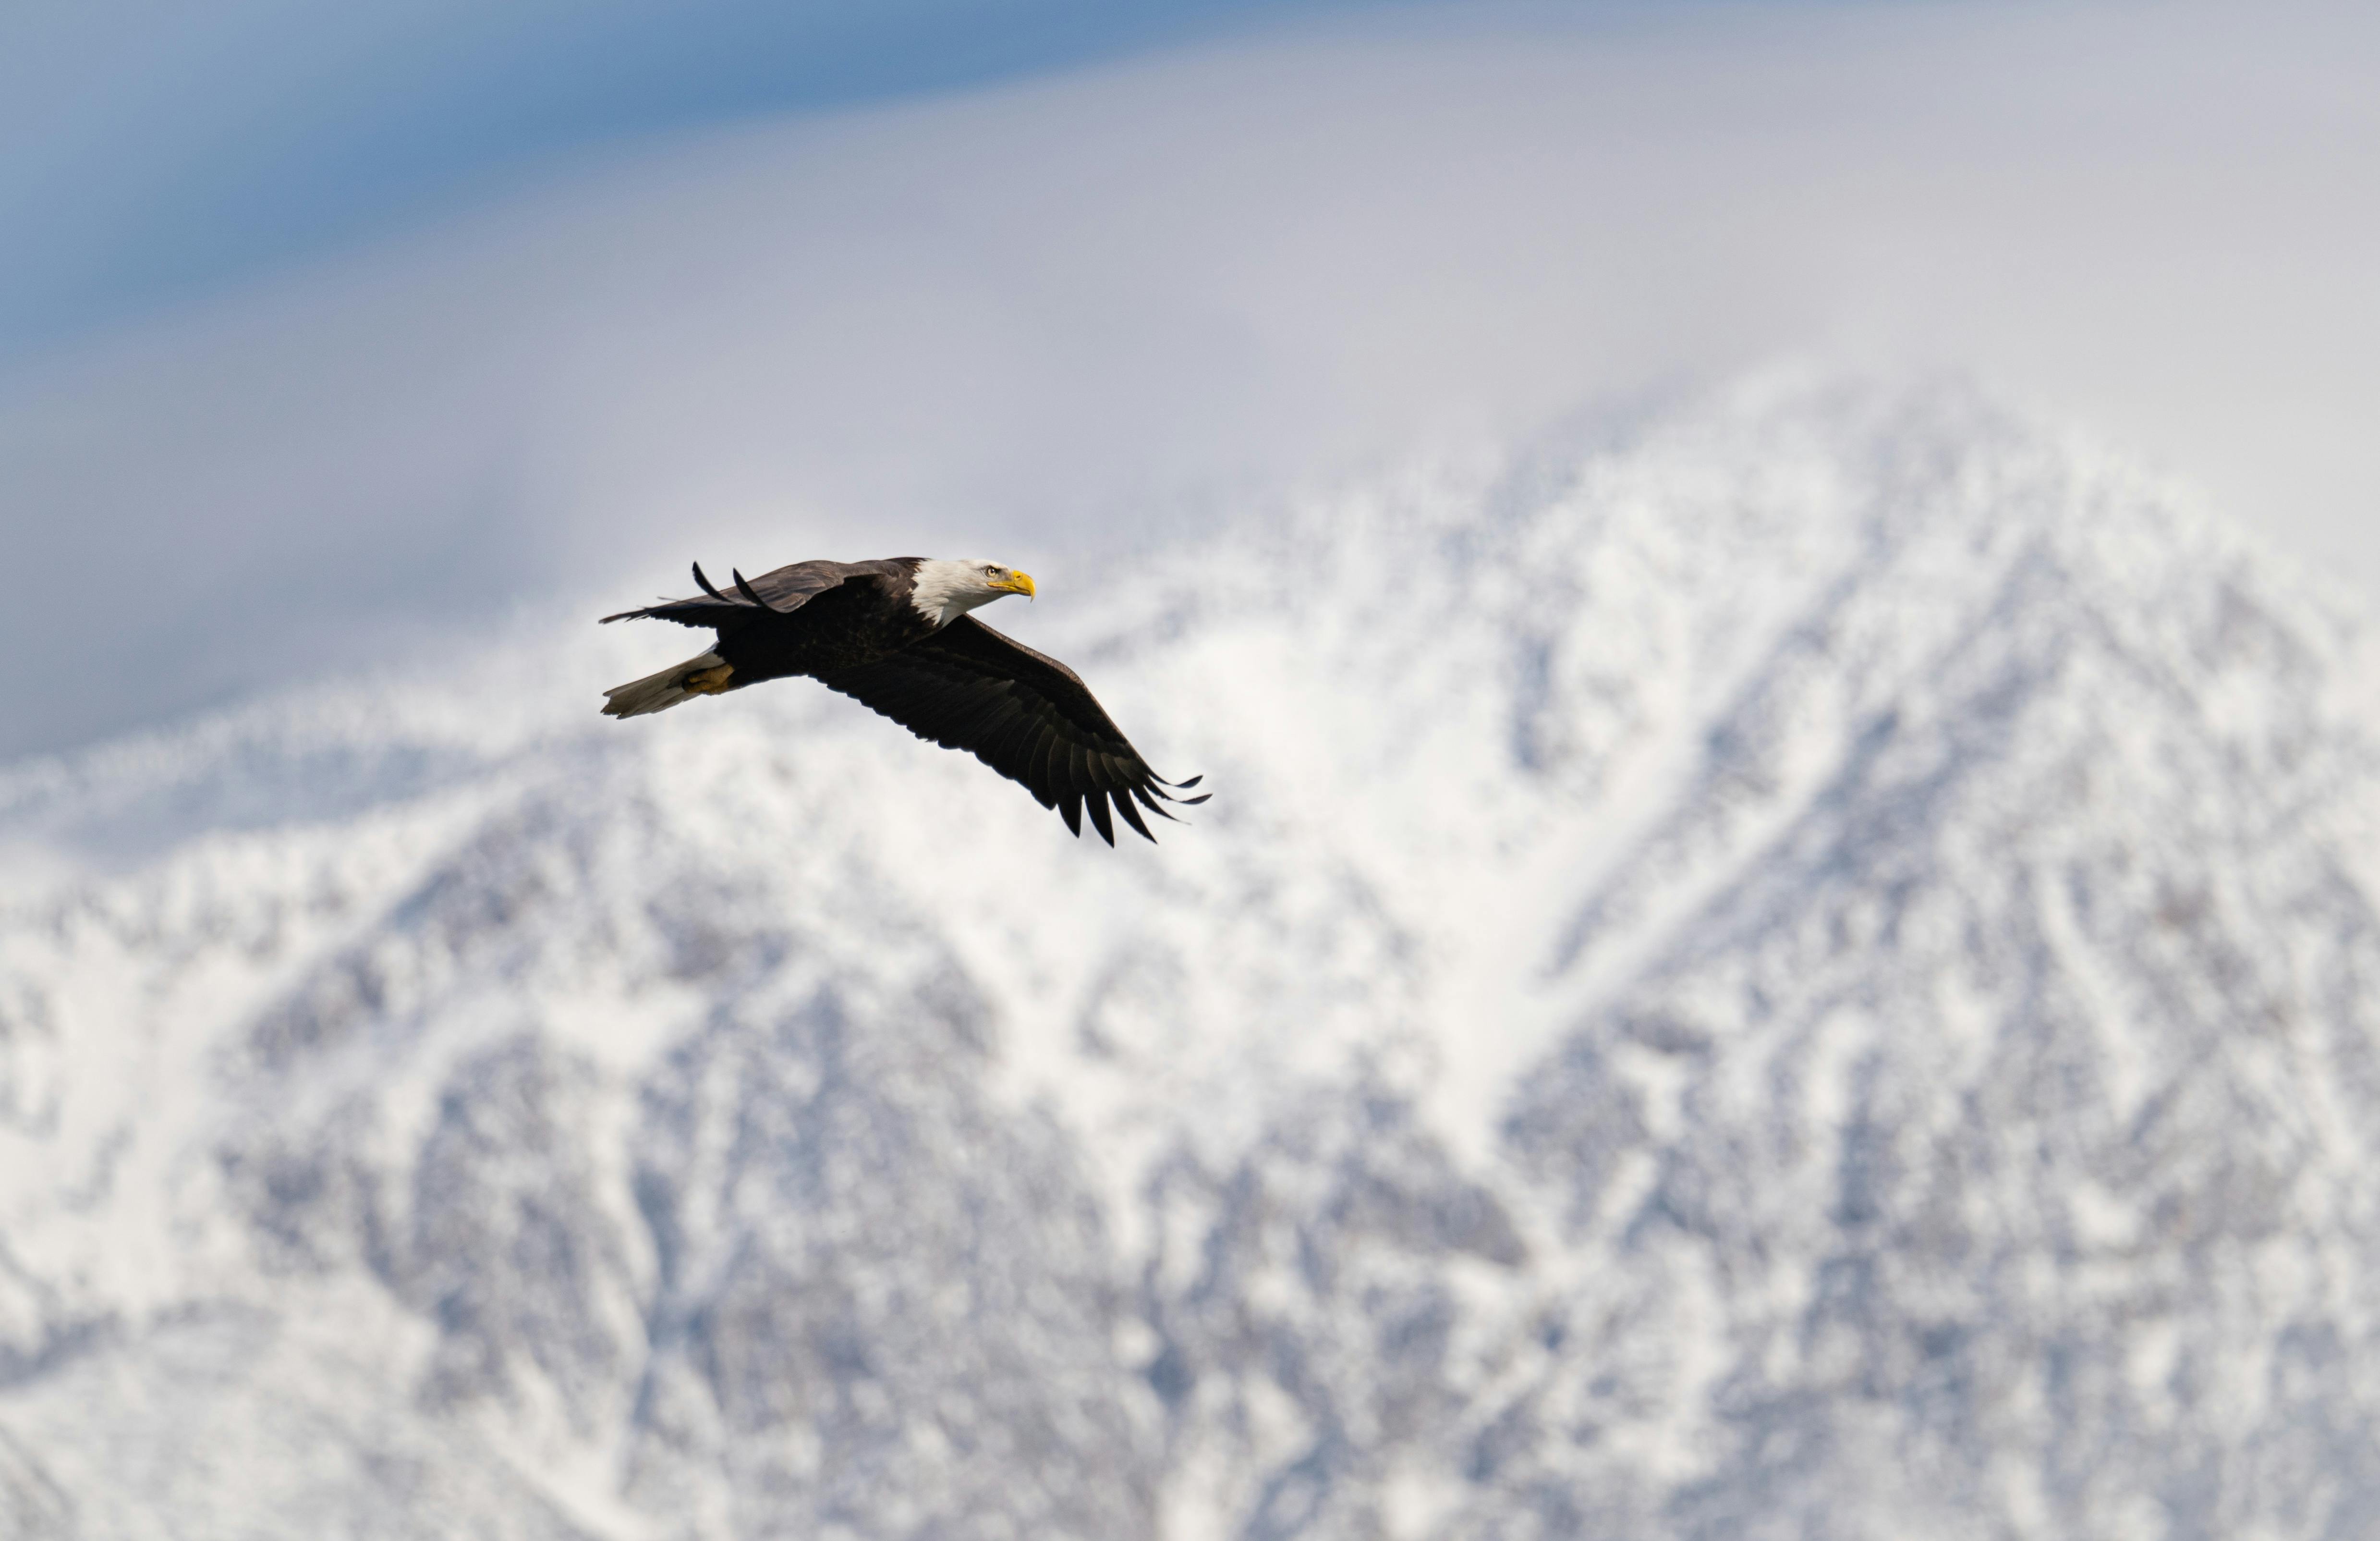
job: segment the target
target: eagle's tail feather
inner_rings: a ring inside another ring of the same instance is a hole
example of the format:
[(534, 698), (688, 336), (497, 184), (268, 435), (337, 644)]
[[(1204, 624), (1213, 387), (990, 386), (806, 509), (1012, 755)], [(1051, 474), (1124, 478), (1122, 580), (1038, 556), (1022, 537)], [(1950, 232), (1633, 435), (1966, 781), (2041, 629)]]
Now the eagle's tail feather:
[(729, 667), (717, 653), (706, 653), (664, 670), (607, 691), (603, 715), (626, 717), (660, 712), (699, 694), (715, 694), (727, 688)]

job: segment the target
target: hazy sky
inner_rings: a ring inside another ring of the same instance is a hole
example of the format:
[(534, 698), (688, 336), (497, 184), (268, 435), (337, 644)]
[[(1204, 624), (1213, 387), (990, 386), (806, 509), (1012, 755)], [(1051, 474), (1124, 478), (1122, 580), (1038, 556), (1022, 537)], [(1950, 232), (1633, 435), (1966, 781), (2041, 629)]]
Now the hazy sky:
[[(1232, 27), (1237, 6), (1179, 6), (1130, 29), (1080, 7), (1020, 6), (1022, 44), (863, 35), (847, 71), (725, 70), (713, 112), (638, 7), (583, 50), (537, 47), (539, 7), (307, 7), (245, 0), (191, 53), (103, 39), (52, 17), (48, 96), (0, 77), (2, 230), (18, 253), (0, 311), (20, 350), (0, 380), (0, 516), (20, 593), (0, 630), (20, 682), (0, 754), (71, 742), (315, 668), (346, 667), (558, 593), (628, 601), (675, 584), (688, 556), (750, 569), (804, 556), (982, 551), (1059, 570), (1086, 541), (1134, 540), (1301, 475), (1335, 475), (1410, 450), (1626, 404), (1782, 356), (1882, 369), (1953, 368), (2193, 481), (2232, 516), (2380, 597), (2380, 25), (2344, 6), (1707, 6), (1649, 12), (1305, 6), (1291, 30)], [(293, 18), (344, 16), (345, 74), (274, 30)], [(113, 0), (91, 14), (173, 31), (178, 8)], [(604, 104), (637, 45), (668, 55), (643, 83)], [(695, 9), (753, 48), (758, 6)], [(790, 9), (830, 38), (841, 8)], [(671, 43), (716, 69), (733, 47)], [(24, 210), (59, 210), (55, 229), (27, 232)], [(467, 56), (424, 72), (439, 38)], [(462, 145), (416, 142), (442, 122)]]
[(255, 272), (504, 194), (643, 135), (686, 126), (932, 93), (1304, 18), (1390, 9), (1394, 0), (18, 0), (0, 9), (0, 349), (57, 343), (103, 323), (165, 308)]

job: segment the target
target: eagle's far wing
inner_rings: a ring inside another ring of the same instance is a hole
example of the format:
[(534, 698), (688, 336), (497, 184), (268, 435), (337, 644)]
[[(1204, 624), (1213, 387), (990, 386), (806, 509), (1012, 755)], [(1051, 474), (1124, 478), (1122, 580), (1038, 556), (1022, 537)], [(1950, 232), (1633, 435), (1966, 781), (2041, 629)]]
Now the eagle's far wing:
[(673, 600), (601, 618), (602, 624), (625, 618), (661, 618), (697, 628), (735, 627), (763, 619), (767, 614), (788, 614), (816, 596), (855, 576), (873, 575), (880, 564), (812, 560), (783, 567), (747, 580), (736, 572), (724, 593), (713, 584), (695, 563), (693, 577), (705, 593), (698, 597)]
[[(1160, 802), (1202, 803), (1207, 797), (1175, 798), (1125, 738), (1079, 678), (1066, 666), (963, 616), (931, 636), (873, 664), (818, 672), (820, 680), (939, 745), (970, 752), (992, 769), (1024, 786), (1046, 807), (1055, 807), (1077, 836), (1086, 805), (1099, 833), (1113, 845), (1111, 804), (1135, 830), (1153, 840), (1140, 808), (1169, 817)], [(1196, 777), (1177, 786), (1196, 786)]]

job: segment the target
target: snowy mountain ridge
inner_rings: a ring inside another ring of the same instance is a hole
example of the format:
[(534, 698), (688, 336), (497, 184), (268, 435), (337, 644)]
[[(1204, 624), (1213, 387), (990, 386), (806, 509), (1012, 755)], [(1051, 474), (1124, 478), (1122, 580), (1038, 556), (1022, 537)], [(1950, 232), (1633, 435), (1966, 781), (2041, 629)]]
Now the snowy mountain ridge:
[(1427, 466), (1191, 544), (1069, 594), (1068, 657), (1166, 773), (1206, 772), (1220, 796), (1156, 850), (1076, 844), (1012, 787), (797, 681), (625, 728), (593, 715), (594, 691), (684, 640), (576, 629), (432, 669), (299, 693), (0, 780), (0, 1531), (29, 1535), (2350, 1535), (2380, 1520), (2374, 1400), (2380, 819), (2368, 636), (2120, 466), (2038, 435), (1956, 388), (1888, 390), (1778, 375), (1580, 446)]

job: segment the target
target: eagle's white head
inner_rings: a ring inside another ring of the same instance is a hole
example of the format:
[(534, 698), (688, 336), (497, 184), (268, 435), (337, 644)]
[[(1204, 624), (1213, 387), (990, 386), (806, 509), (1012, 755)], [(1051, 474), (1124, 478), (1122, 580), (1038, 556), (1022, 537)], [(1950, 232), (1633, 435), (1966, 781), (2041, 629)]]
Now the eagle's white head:
[(939, 629), (967, 612), (1010, 593), (1021, 593), (1031, 599), (1037, 592), (1032, 578), (1022, 571), (980, 559), (921, 559), (915, 572), (912, 605)]

